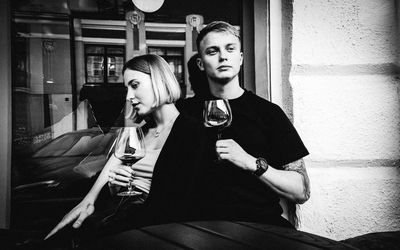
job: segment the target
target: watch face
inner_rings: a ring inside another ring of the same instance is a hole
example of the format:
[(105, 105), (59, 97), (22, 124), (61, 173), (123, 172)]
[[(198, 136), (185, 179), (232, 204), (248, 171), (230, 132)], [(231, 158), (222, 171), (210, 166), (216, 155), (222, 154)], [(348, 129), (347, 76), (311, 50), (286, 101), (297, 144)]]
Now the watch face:
[(268, 168), (268, 164), (266, 160), (263, 158), (258, 158), (256, 161), (257, 168), (254, 172), (254, 173), (256, 176), (260, 176), (265, 172), (266, 172)]
[(258, 158), (256, 163), (258, 164), (256, 165), (261, 165), (259, 166), (265, 169), (268, 167), (267, 161), (263, 158)]

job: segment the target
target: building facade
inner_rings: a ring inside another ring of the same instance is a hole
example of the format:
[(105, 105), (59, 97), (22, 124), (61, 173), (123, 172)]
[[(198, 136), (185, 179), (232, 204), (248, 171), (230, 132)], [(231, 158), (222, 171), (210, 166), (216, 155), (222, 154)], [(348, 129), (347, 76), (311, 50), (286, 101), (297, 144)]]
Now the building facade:
[[(399, 6), (398, 1), (381, 0), (355, 1), (313, 1), (295, 0), (213, 1), (209, 9), (193, 1), (186, 5), (178, 7), (169, 4), (181, 1), (165, 0), (165, 7), (152, 15), (125, 5), (124, 1), (116, 1), (111, 14), (87, 14), (99, 10), (100, 6), (86, 0), (85, 11), (78, 11), (83, 6), (73, 5), (64, 10), (46, 1), (42, 1), (58, 15), (40, 14), (41, 18), (32, 19), (31, 6), (41, 9), (39, 1), (30, 1), (34, 4), (28, 7), (11, 5), (10, 1), (2, 1), (2, 28), (6, 31), (0, 41), (5, 56), (1, 60), (1, 114), (5, 119), (0, 128), (3, 146), (0, 153), (1, 167), (1, 188), (0, 227), (8, 227), (10, 191), (12, 145), (44, 141), (70, 130), (79, 130), (88, 126), (88, 107), (79, 104), (86, 97), (104, 91), (108, 93), (104, 101), (123, 94), (119, 88), (121, 81), (119, 72), (122, 62), (137, 54), (156, 53), (166, 58), (179, 80), (186, 96), (192, 95), (187, 79), (186, 62), (195, 51), (194, 39), (201, 25), (217, 19), (228, 21), (240, 28), (243, 39), (244, 62), (241, 79), (244, 87), (281, 106), (293, 122), (310, 152), (305, 162), (311, 181), (311, 199), (299, 208), (302, 230), (339, 240), (371, 232), (400, 230), (400, 151)], [(18, 119), (11, 116), (18, 112)], [(20, 48), (16, 54), (14, 47)]]

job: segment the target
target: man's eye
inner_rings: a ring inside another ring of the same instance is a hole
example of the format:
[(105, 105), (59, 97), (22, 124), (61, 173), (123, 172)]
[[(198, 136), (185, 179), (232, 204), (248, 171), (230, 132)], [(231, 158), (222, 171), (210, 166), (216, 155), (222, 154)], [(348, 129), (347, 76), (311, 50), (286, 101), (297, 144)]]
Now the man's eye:
[(235, 51), (236, 48), (234, 47), (229, 47), (228, 46), (227, 51), (231, 52)]
[(214, 55), (218, 52), (215, 50), (208, 50), (207, 53), (209, 55)]

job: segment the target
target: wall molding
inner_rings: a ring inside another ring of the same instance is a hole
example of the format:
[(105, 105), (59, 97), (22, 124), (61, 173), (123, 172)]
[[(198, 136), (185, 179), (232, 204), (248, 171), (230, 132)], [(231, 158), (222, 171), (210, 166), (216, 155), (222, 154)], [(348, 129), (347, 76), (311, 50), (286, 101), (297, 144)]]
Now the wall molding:
[(387, 167), (392, 167), (399, 168), (400, 170), (400, 159), (395, 160), (389, 159), (384, 159), (362, 160), (316, 160), (304, 159), (307, 168), (311, 167), (312, 168), (361, 168), (380, 167), (378, 168)]
[(380, 64), (360, 64), (338, 65), (317, 65), (301, 64), (293, 65), (291, 71), (291, 75), (339, 75), (343, 76), (348, 75), (374, 75), (378, 74), (387, 75), (396, 75), (400, 74), (400, 66), (394, 63), (384, 63)]

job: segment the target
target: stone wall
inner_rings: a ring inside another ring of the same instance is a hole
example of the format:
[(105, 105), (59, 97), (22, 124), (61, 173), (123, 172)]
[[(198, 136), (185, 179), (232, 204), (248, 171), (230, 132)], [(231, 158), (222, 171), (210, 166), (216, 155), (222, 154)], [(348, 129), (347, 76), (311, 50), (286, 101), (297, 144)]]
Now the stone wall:
[(283, 105), (293, 119), (294, 123), (310, 152), (306, 160), (307, 167), (311, 180), (311, 199), (301, 207), (302, 224), (300, 229), (339, 240), (371, 232), (396, 230), (400, 230), (400, 91), (398, 58), (399, 52), (399, 32), (396, 0), (328, 0), (324, 1), (302, 0), (294, 0), (291, 7), (283, 6), (283, 13), (292, 12), (292, 16), (285, 14), (283, 18), (292, 19), (292, 33), (290, 45), (284, 45), (291, 48), (291, 67), (289, 78), (292, 100), (286, 101)]

